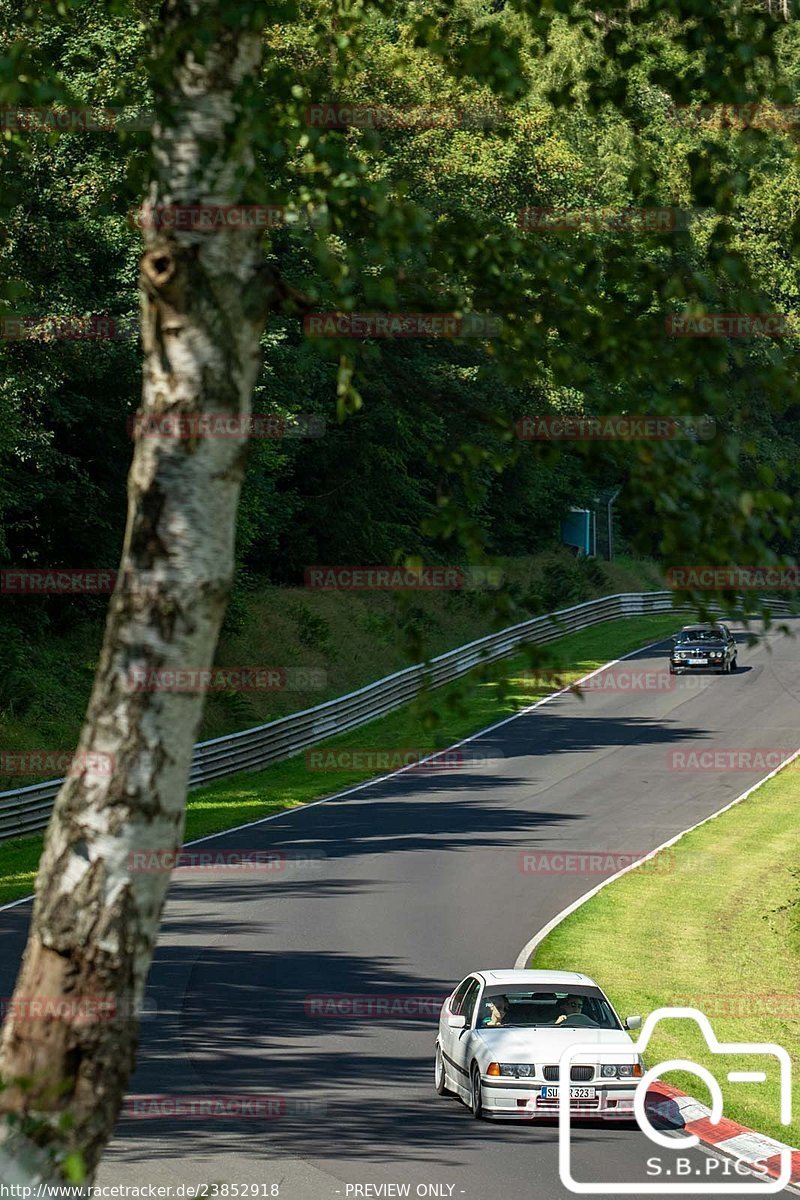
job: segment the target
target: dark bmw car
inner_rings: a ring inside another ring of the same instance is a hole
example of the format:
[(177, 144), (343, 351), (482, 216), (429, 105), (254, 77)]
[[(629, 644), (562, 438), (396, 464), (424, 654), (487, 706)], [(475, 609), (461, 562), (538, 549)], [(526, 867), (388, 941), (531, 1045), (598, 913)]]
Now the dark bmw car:
[(737, 668), (737, 648), (735, 639), (726, 625), (718, 623), (686, 626), (673, 638), (673, 646), (670, 656), (670, 673), (676, 674), (686, 671), (710, 671), (718, 673), (729, 673)]

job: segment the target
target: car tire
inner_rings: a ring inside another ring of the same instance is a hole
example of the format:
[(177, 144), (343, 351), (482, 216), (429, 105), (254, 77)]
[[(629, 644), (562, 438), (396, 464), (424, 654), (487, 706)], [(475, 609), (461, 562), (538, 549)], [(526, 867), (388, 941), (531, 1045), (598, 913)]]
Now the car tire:
[(470, 1111), (474, 1120), (479, 1120), (483, 1118), (482, 1091), (479, 1068), (473, 1065), (470, 1077)]
[(446, 1085), (446, 1079), (444, 1062), (441, 1047), (437, 1042), (435, 1054), (434, 1075), (434, 1084), (437, 1094), (441, 1096), (449, 1094), (449, 1090)]
[(735, 672), (738, 668), (738, 658), (735, 654), (731, 662), (730, 667), (732, 672)]

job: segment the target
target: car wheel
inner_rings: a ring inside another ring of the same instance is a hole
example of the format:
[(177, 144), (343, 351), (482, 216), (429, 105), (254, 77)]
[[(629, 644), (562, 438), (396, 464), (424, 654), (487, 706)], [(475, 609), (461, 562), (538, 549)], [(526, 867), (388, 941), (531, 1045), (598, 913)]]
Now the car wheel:
[(738, 657), (735, 655), (731, 661), (731, 671), (736, 671), (738, 668)]
[(674, 667), (670, 666), (669, 670), (671, 675), (676, 675), (677, 673), (676, 669)]
[(435, 1055), (434, 1074), (434, 1084), (436, 1092), (440, 1095), (447, 1095), (449, 1090), (446, 1085), (445, 1067), (441, 1047), (437, 1042)]
[(471, 1074), (470, 1101), (470, 1108), (473, 1119), (477, 1120), (482, 1119), (483, 1114), (482, 1097), (482, 1090), (479, 1070), (477, 1066), (473, 1066)]

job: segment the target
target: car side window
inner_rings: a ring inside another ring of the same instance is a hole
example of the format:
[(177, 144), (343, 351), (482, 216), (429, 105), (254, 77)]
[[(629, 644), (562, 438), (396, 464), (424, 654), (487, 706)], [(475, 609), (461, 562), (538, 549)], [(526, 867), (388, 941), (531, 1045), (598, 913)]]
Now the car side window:
[(462, 1011), (462, 1007), (464, 999), (469, 988), (472, 983), (476, 982), (472, 977), (468, 977), (459, 985), (454, 994), (450, 1006), (450, 1011), (452, 1015), (460, 1015)]
[(481, 986), (478, 980), (473, 980), (467, 993), (460, 1013), (465, 1017), (467, 1027), (471, 1026), (476, 1003)]

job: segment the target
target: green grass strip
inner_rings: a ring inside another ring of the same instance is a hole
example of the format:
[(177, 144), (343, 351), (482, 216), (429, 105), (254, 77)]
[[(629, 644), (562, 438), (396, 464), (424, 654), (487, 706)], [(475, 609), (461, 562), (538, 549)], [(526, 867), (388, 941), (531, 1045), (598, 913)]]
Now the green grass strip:
[[(428, 706), (435, 705), (438, 720), (431, 726), (430, 716), (416, 701), (367, 725), (321, 744), (320, 748), (394, 750), (417, 748), (427, 751), (439, 750), (521, 709), (555, 689), (525, 676), (526, 660), (519, 655), (497, 665), (503, 676), (502, 680), (482, 681), (480, 668), (456, 683), (447, 685), (428, 695)], [(189, 841), (319, 799), (386, 772), (382, 769), (308, 770), (304, 754), (253, 773), (241, 774), (191, 793), (188, 799), (185, 840)], [(680, 623), (680, 617), (668, 614), (614, 620), (562, 638), (548, 646), (549, 658), (568, 682), (647, 643), (671, 634)], [(42, 846), (42, 835), (0, 842), (0, 904), (31, 894)]]
[[(796, 761), (742, 802), (687, 835), (665, 852), (658, 867), (637, 869), (609, 885), (558, 926), (539, 947), (534, 957), (535, 967), (585, 971), (606, 990), (622, 1015), (647, 1014), (660, 1007), (690, 1006), (706, 1013), (719, 1041), (777, 1043), (789, 1052), (794, 1068), (793, 1124), (788, 1128), (779, 1122), (779, 1079), (774, 1063), (764, 1057), (720, 1057), (707, 1052), (694, 1022), (672, 1020), (658, 1026), (645, 1058), (648, 1066), (679, 1057), (706, 1066), (722, 1086), (726, 1117), (797, 1148), (800, 1095), (800, 839), (797, 814), (800, 801), (800, 770)], [(706, 1103), (711, 1099), (703, 1082), (690, 1073), (664, 1075), (664, 1079)], [(727, 1083), (728, 1070), (767, 1071), (766, 1083)]]

